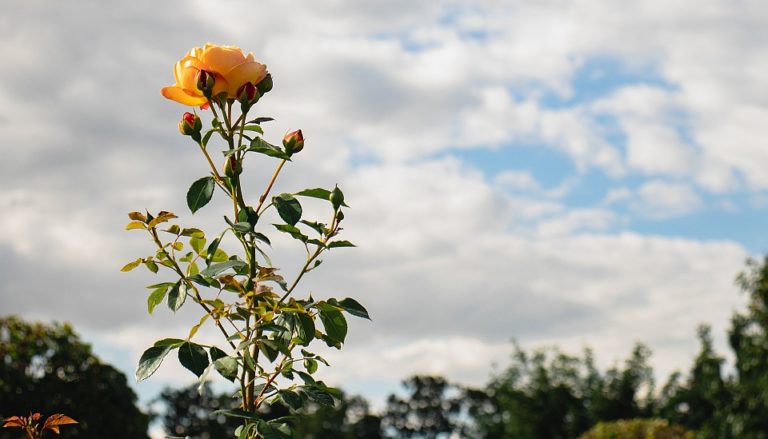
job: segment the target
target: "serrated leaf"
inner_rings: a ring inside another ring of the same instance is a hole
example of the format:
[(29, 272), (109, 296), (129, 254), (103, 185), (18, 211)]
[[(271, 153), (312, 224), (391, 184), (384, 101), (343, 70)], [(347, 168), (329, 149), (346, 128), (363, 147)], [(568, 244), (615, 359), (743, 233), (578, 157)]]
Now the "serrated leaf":
[(327, 244), (327, 248), (332, 249), (330, 248), (349, 247), (356, 247), (354, 244), (349, 241), (345, 240), (337, 240)]
[(290, 161), (290, 156), (286, 153), (280, 148), (267, 142), (259, 137), (257, 137), (252, 140), (250, 147), (246, 150), (249, 151), (265, 154), (265, 155)]
[(299, 196), (310, 197), (319, 199), (328, 200), (331, 193), (329, 190), (321, 188), (313, 188), (309, 189), (305, 189), (301, 191), (295, 193), (292, 195)]
[(179, 347), (178, 356), (179, 362), (186, 368), (199, 377), (202, 375), (208, 365), (209, 365), (208, 356), (205, 350), (202, 346), (190, 342), (186, 342)]
[(213, 177), (207, 176), (209, 177), (204, 177), (194, 182), (190, 187), (187, 193), (187, 204), (193, 214), (208, 203), (212, 198), (215, 186), (215, 182)]
[(369, 316), (368, 312), (360, 303), (355, 300), (351, 298), (346, 298), (339, 302), (339, 305), (344, 308), (345, 311), (355, 316), (371, 320)]
[(298, 200), (291, 195), (286, 193), (284, 193), (277, 196), (273, 197), (272, 201), (276, 208), (280, 217), (288, 224), (295, 226), (297, 222), (301, 219), (302, 211), (302, 207)]
[(153, 346), (146, 350), (141, 357), (136, 371), (135, 376), (137, 382), (144, 380), (153, 374), (160, 365), (165, 357), (173, 348), (172, 346)]
[(275, 228), (282, 232), (287, 233), (295, 239), (299, 240), (303, 242), (307, 242), (309, 238), (305, 235), (296, 227), (292, 225), (286, 224), (273, 224)]
[(155, 307), (163, 301), (167, 292), (168, 287), (162, 288), (162, 287), (153, 291), (148, 297), (147, 301), (148, 313), (152, 314)]

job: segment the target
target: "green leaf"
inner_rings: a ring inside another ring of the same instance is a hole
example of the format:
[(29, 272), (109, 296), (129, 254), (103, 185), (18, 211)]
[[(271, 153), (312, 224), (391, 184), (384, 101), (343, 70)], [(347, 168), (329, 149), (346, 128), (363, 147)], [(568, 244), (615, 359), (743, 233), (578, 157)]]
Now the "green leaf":
[(153, 346), (156, 347), (162, 347), (169, 346), (173, 348), (176, 348), (180, 346), (184, 343), (184, 340), (175, 338), (167, 338), (156, 341)]
[(347, 329), (348, 329), (346, 320), (341, 312), (330, 307), (324, 307), (319, 310), (320, 317), (326, 332), (329, 337), (339, 342), (343, 343), (347, 333)]
[(142, 258), (139, 258), (123, 266), (121, 269), (122, 272), (128, 272), (132, 270), (138, 266), (143, 260)]
[(203, 237), (199, 237), (195, 236), (191, 238), (190, 239), (190, 246), (194, 249), (197, 254), (201, 254), (204, 247), (206, 243), (206, 239)]
[(238, 364), (236, 359), (227, 355), (224, 351), (214, 346), (209, 349), (209, 354), (216, 370), (225, 378), (233, 382), (234, 382), (237, 377)]
[(334, 405), (334, 399), (330, 393), (316, 386), (306, 386), (302, 389), (307, 395), (310, 399), (322, 405), (333, 407)]
[(302, 208), (298, 200), (291, 195), (286, 193), (284, 193), (277, 196), (273, 197), (272, 201), (276, 208), (281, 218), (287, 223), (293, 226), (301, 219), (302, 212)]
[(152, 272), (153, 273), (157, 273), (159, 269), (158, 265), (151, 259), (147, 259), (143, 261), (148, 270)]
[(356, 247), (354, 244), (349, 241), (345, 240), (339, 240), (331, 242), (327, 246), (327, 248), (350, 247)]
[(273, 426), (267, 422), (262, 420), (257, 423), (257, 427), (256, 429), (259, 435), (266, 439), (291, 439), (291, 435), (285, 433)]
[(152, 314), (155, 307), (162, 302), (165, 297), (166, 293), (168, 289), (167, 287), (162, 287), (153, 291), (148, 297), (147, 301), (148, 313)]
[(226, 379), (233, 382), (237, 379), (238, 364), (236, 359), (231, 357), (224, 357), (218, 359), (214, 361), (214, 366), (219, 373)]
[(265, 235), (259, 232), (256, 232), (253, 234), (255, 238), (271, 246), (271, 243), (268, 237)]
[(169, 293), (168, 292), (167, 304), (170, 309), (175, 312), (179, 310), (183, 305), (186, 299), (186, 293), (187, 289), (186, 285), (176, 283), (171, 289)]
[(206, 261), (207, 261), (209, 265), (211, 261), (217, 250), (221, 240), (221, 237), (217, 237), (219, 238), (214, 239), (209, 245), (206, 251)]
[(296, 393), (290, 390), (283, 390), (279, 392), (279, 393), (282, 400), (286, 405), (292, 409), (296, 410), (300, 409), (303, 405), (303, 401), (301, 397)]
[(311, 358), (306, 358), (304, 361), (304, 366), (307, 371), (309, 374), (313, 374), (317, 371), (318, 367), (318, 362), (315, 360)]
[(359, 317), (371, 320), (369, 316), (368, 312), (360, 303), (355, 300), (351, 298), (346, 298), (339, 302), (339, 305), (344, 308), (344, 310), (353, 315)]
[(269, 156), (286, 160), (290, 161), (290, 156), (277, 146), (270, 144), (261, 138), (257, 136), (251, 143), (250, 147), (247, 151), (257, 152)]
[(231, 268), (242, 268), (248, 265), (246, 262), (238, 260), (229, 260), (219, 263), (213, 264), (208, 267), (201, 272), (200, 275), (205, 276), (214, 276), (219, 274)]
[(260, 124), (264, 122), (272, 121), (275, 119), (271, 117), (258, 117), (246, 122), (249, 124), (253, 123), (258, 124)]
[(208, 365), (209, 365), (208, 356), (205, 350), (202, 346), (190, 342), (186, 342), (179, 347), (178, 358), (182, 365), (199, 377), (202, 375)]
[(170, 346), (153, 346), (144, 352), (141, 357), (136, 371), (135, 376), (137, 382), (144, 380), (153, 374), (160, 365), (167, 354), (174, 347)]
[(297, 336), (301, 341), (303, 346), (308, 346), (310, 342), (314, 339), (315, 333), (315, 327), (313, 319), (307, 314), (300, 313), (295, 316), (298, 321), (296, 327)]
[(254, 131), (260, 133), (258, 134), (263, 134), (263, 129), (258, 125), (246, 125), (243, 129), (246, 131)]
[(212, 416), (221, 415), (229, 417), (233, 417), (252, 420), (260, 420), (260, 415), (256, 413), (248, 412), (241, 409), (232, 409), (230, 410), (216, 410), (211, 413)]
[(310, 189), (305, 189), (301, 191), (294, 193), (295, 196), (300, 196), (316, 198), (325, 200), (329, 200), (330, 195), (331, 191), (321, 188), (314, 188)]
[(189, 189), (187, 193), (187, 204), (193, 214), (208, 203), (211, 199), (213, 195), (215, 184), (214, 178), (210, 176), (204, 177), (194, 182)]
[(286, 224), (273, 224), (279, 231), (290, 234), (293, 238), (299, 240), (303, 242), (307, 242), (309, 238), (305, 235), (296, 227), (292, 225)]

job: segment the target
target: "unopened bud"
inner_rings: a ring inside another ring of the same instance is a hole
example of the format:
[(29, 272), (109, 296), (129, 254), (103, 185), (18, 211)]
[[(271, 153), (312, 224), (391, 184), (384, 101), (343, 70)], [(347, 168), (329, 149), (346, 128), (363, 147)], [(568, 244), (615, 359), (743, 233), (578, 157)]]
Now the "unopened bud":
[(338, 210), (344, 203), (344, 196), (341, 190), (336, 186), (329, 196), (329, 201), (332, 203), (334, 210)]
[(303, 134), (301, 130), (297, 130), (286, 134), (283, 139), (283, 145), (289, 155), (299, 152), (303, 149), (304, 145), (304, 141)]
[(205, 70), (200, 70), (197, 76), (197, 88), (202, 92), (204, 96), (210, 99), (213, 88), (215, 82), (215, 78), (213, 74)]
[(230, 155), (226, 160), (224, 168), (224, 172), (227, 177), (234, 178), (242, 173), (242, 164), (238, 161), (234, 155)]
[(182, 117), (181, 121), (179, 123), (179, 130), (181, 134), (185, 135), (194, 136), (196, 133), (199, 137), (199, 133), (202, 128), (202, 122), (198, 116), (194, 114), (189, 112), (185, 112)]
[(238, 88), (236, 95), (237, 100), (243, 104), (251, 104), (258, 100), (259, 95), (256, 86), (250, 82), (246, 82)]
[(267, 73), (267, 74), (257, 85), (258, 90), (261, 95), (263, 95), (270, 91), (273, 87), (273, 82), (271, 74)]

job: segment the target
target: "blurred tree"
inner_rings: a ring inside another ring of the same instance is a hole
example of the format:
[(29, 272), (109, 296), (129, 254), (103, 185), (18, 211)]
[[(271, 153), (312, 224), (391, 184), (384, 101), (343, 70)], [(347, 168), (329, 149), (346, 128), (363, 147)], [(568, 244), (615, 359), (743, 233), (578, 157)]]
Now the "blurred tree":
[[(128, 385), (124, 374), (110, 366), (103, 363), (92, 354), (90, 346), (82, 342), (70, 326), (66, 324), (45, 325), (40, 323), (27, 323), (16, 317), (0, 318), (0, 418), (39, 412), (45, 416), (55, 413), (61, 413), (76, 419), (79, 423), (61, 430), (61, 438), (102, 439), (132, 439), (147, 438), (148, 417), (136, 407), (136, 395)], [(18, 438), (18, 431), (0, 429), (0, 439)]]
[(623, 369), (612, 368), (603, 376), (595, 367), (592, 352), (588, 349), (582, 358), (571, 356), (554, 349), (535, 351), (531, 356), (516, 346), (511, 365), (503, 372), (491, 380), (485, 392), (485, 398), (479, 395), (469, 399), (471, 406), (469, 412), (473, 418), (477, 437), (494, 438), (506, 437), (525, 438), (575, 438), (599, 421), (641, 416), (651, 413), (653, 405), (653, 377), (648, 361), (650, 352), (644, 345), (637, 345)]
[(693, 439), (694, 435), (690, 432), (686, 432), (682, 427), (670, 425), (667, 420), (657, 419), (633, 419), (599, 423), (594, 427), (580, 437), (580, 439)]
[[(237, 408), (238, 402), (227, 393), (218, 394), (212, 391), (210, 385), (206, 383), (202, 392), (194, 385), (180, 389), (166, 388), (155, 401), (160, 404), (161, 418), (166, 431), (169, 435), (199, 439), (215, 439), (233, 437), (235, 429), (241, 424), (240, 419), (230, 417), (211, 415), (214, 410)], [(381, 419), (370, 413), (367, 402), (363, 398), (355, 396), (349, 398), (342, 396), (333, 407), (311, 404), (307, 409), (295, 414), (294, 437), (304, 439), (381, 439)], [(270, 406), (266, 405), (261, 413), (264, 419), (268, 420), (290, 415), (289, 409), (278, 403)]]
[(463, 393), (461, 389), (448, 383), (444, 378), (432, 376), (413, 376), (402, 382), (408, 393), (407, 398), (401, 398), (395, 395), (390, 395), (387, 402), (387, 407), (382, 419), (382, 424), (385, 434), (399, 438), (417, 438), (432, 439), (454, 433), (460, 434), (463, 428), (461, 416), (464, 405)]
[(160, 418), (166, 431), (169, 435), (199, 439), (214, 439), (230, 437), (234, 437), (235, 430), (241, 423), (241, 419), (230, 417), (212, 415), (212, 411), (235, 408), (238, 404), (232, 397), (224, 393), (220, 394), (214, 394), (211, 389), (210, 384), (205, 382), (202, 392), (198, 391), (198, 385), (193, 385), (179, 389), (165, 388), (154, 402), (161, 404), (162, 408)]

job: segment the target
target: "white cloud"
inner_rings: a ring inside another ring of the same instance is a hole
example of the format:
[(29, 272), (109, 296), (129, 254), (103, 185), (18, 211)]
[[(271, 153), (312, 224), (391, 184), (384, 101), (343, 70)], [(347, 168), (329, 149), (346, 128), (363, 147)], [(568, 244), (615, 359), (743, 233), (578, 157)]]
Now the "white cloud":
[(637, 192), (638, 198), (637, 202), (633, 204), (633, 209), (643, 216), (654, 218), (664, 218), (684, 215), (693, 212), (702, 207), (703, 203), (698, 194), (689, 185), (678, 183), (669, 183), (661, 181), (651, 181), (642, 185)]
[[(156, 90), (172, 80), (171, 65), (190, 46), (209, 41), (237, 43), (257, 53), (275, 75), (275, 90), (260, 103), (260, 112), (278, 118), (267, 130), (273, 140), (290, 128), (303, 127), (308, 145), (275, 190), (342, 183), (351, 206), (346, 234), (361, 247), (336, 253), (307, 281), (306, 292), (359, 297), (372, 311), (374, 323), (354, 323), (348, 347), (334, 355), (329, 377), (390, 380), (414, 372), (438, 371), (458, 378), (487, 376), (487, 364), (500, 358), (513, 335), (529, 346), (543, 341), (576, 348), (585, 343), (624, 357), (632, 340), (649, 341), (664, 368), (688, 364), (697, 323), (710, 321), (721, 334), (731, 309), (741, 303), (730, 281), (748, 253), (736, 243), (612, 233), (621, 220), (607, 208), (624, 200), (640, 214), (661, 218), (694, 212), (704, 206), (700, 192), (766, 188), (765, 118), (768, 104), (764, 50), (768, 9), (759, 1), (726, 2), (638, 2), (609, 5), (591, 0), (481, 1), (469, 8), (461, 2), (267, 2), (256, 14), (248, 2), (206, 3), (43, 4), (13, 1), (0, 19), (0, 49), (9, 68), (0, 71), (0, 125), (4, 135), (0, 203), (6, 215), (0, 220), (0, 294), (5, 310), (29, 317), (67, 319), (90, 333), (115, 332), (107, 341), (130, 351), (129, 372), (142, 349), (160, 334), (169, 336), (195, 313), (145, 317), (144, 286), (157, 278), (116, 272), (125, 260), (151, 252), (140, 237), (122, 232), (125, 211), (146, 207), (183, 212), (185, 224), (219, 224), (216, 198), (210, 211), (188, 215), (182, 198), (188, 184), (208, 170), (174, 128), (182, 108), (161, 98)], [(596, 170), (609, 175), (604, 205), (574, 208), (559, 199), (576, 185), (572, 175), (553, 193), (513, 162), (494, 179), (441, 152), (458, 148), (512, 148), (520, 142), (535, 143), (568, 156), (580, 173)], [(594, 57), (616, 58), (631, 69), (656, 71), (669, 86), (629, 85), (594, 102), (570, 103), (573, 73)], [(623, 151), (597, 119), (614, 117), (628, 143)], [(271, 174), (271, 164), (248, 167), (246, 180), (256, 187)], [(641, 187), (633, 194), (620, 178), (638, 175)], [(567, 103), (555, 108), (545, 104), (551, 94)], [(292, 257), (281, 251), (275, 259), (291, 268)], [(515, 186), (522, 193), (506, 194), (502, 185)]]

